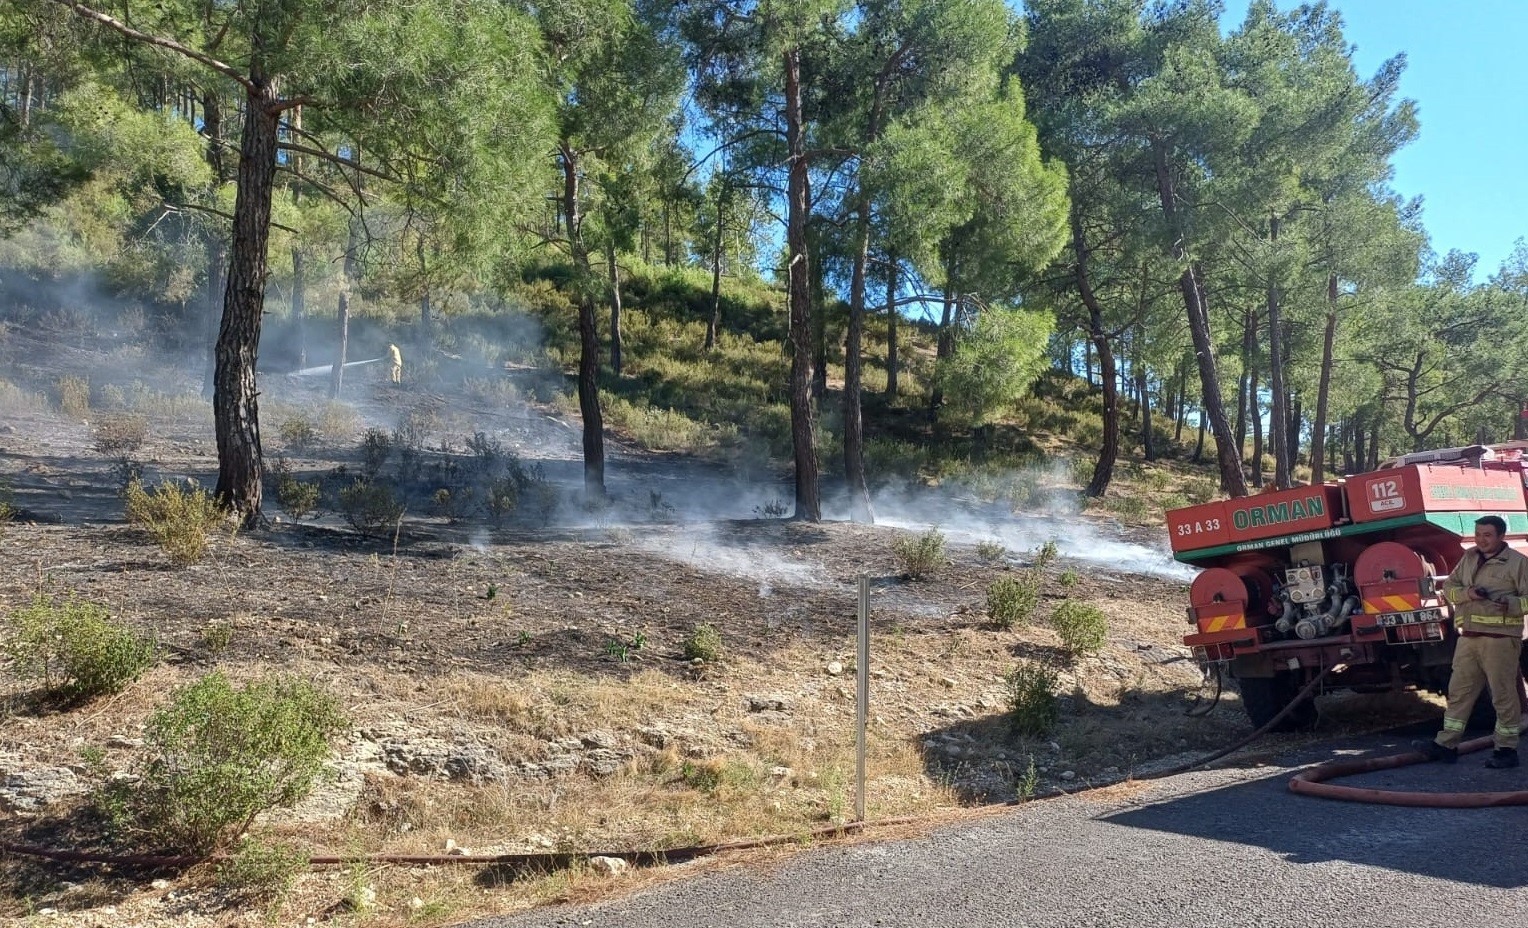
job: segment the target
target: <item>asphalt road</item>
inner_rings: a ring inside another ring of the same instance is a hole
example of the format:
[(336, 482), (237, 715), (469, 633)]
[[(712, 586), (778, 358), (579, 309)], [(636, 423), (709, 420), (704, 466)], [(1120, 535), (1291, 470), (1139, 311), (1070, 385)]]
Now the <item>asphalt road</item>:
[[(815, 850), (761, 871), (742, 868), (713, 872), (587, 907), (565, 907), (473, 922), (473, 928), (588, 925), (603, 928), (779, 928), (887, 926), (971, 928), (1195, 928), (1199, 926), (1316, 926), (1338, 928), (1455, 926), (1523, 928), (1528, 916), (1528, 806), (1461, 810), (1364, 805), (1297, 796), (1286, 789), (1291, 773), (1325, 759), (1405, 751), (1411, 733), (1371, 737), (1260, 763), (1169, 778), (1133, 788), (1028, 803), (1000, 816), (935, 832), (921, 839)], [(1486, 772), (1480, 752), (1453, 766), (1421, 765), (1345, 779), (1351, 785), (1410, 790), (1528, 790), (1528, 769)]]

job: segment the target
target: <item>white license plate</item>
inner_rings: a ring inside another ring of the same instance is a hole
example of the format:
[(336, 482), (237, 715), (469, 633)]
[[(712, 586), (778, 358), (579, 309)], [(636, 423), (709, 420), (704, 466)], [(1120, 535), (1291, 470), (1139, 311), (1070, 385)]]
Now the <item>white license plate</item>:
[(1377, 626), (1388, 627), (1435, 622), (1442, 621), (1442, 610), (1435, 608), (1424, 609), (1378, 615), (1376, 619)]

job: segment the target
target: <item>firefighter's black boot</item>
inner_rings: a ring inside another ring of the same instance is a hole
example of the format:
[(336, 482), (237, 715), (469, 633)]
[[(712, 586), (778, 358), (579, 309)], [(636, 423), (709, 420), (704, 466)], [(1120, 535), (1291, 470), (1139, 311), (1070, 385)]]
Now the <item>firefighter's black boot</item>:
[(1508, 769), (1520, 767), (1520, 760), (1518, 752), (1515, 748), (1496, 748), (1486, 762), (1484, 766), (1491, 769)]
[(1456, 763), (1458, 758), (1458, 749), (1441, 745), (1434, 741), (1423, 741), (1419, 740), (1411, 742), (1413, 749), (1422, 754), (1430, 761), (1437, 761), (1448, 764)]

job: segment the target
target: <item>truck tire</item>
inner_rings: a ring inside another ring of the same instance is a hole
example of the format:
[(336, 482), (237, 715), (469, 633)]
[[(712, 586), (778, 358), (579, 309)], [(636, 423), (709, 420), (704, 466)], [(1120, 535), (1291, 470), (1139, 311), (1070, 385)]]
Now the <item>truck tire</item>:
[[(1238, 681), (1244, 708), (1254, 727), (1260, 729), (1270, 721), (1290, 703), (1302, 688), (1300, 680), (1290, 675), (1284, 674), (1269, 678), (1257, 677), (1242, 678)], [(1307, 731), (1314, 727), (1318, 715), (1312, 698), (1307, 698), (1270, 730), (1278, 732)]]

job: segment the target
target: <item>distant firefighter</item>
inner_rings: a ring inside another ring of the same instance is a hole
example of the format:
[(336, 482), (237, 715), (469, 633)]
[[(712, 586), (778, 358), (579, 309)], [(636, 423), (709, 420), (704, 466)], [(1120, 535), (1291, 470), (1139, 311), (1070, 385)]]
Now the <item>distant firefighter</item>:
[(388, 345), (390, 360), (390, 379), (393, 384), (401, 384), (402, 370), (402, 360), (400, 348), (393, 344)]

